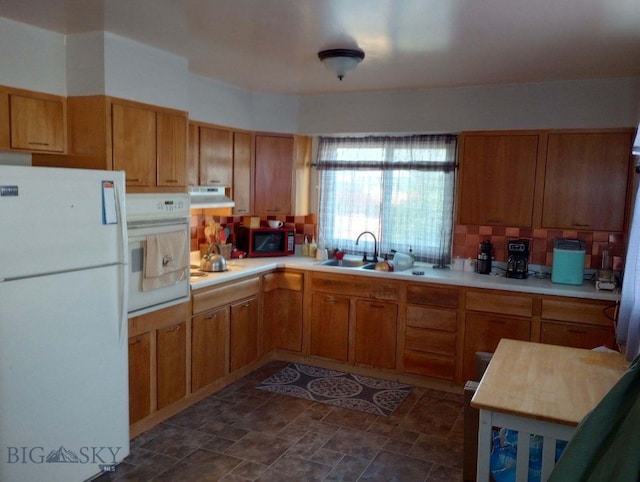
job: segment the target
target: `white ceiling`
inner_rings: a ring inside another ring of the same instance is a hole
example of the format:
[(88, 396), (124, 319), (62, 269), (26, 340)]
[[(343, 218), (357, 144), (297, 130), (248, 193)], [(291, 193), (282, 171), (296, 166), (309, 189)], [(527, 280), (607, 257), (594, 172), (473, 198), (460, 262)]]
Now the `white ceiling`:
[[(640, 0), (202, 0), (0, 0), (0, 16), (67, 34), (105, 30), (188, 58), (191, 72), (245, 89), (282, 94), (388, 90), (595, 78), (640, 76)], [(319, 62), (316, 53), (324, 48), (358, 47), (366, 53), (363, 62), (341, 82)]]

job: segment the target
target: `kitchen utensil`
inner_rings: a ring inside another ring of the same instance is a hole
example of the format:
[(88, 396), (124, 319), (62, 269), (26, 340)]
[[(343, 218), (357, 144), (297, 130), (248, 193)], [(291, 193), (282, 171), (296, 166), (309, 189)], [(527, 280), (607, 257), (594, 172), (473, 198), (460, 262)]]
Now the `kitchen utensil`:
[[(226, 259), (220, 254), (220, 250), (217, 245), (212, 243), (209, 248), (209, 249), (201, 261), (200, 268), (201, 271), (210, 272), (222, 272), (227, 270)], [(218, 252), (217, 254), (213, 254), (214, 247)]]

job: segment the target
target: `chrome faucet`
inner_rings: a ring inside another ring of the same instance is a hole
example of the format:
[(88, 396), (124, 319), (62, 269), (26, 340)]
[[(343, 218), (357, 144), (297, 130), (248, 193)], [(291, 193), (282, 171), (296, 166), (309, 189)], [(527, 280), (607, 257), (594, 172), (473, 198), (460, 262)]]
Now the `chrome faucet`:
[[(355, 244), (357, 247), (359, 240), (363, 234), (369, 234), (373, 237), (374, 243), (373, 263), (374, 262), (378, 262), (378, 256), (377, 258), (378, 253), (377, 248), (377, 240), (375, 236), (372, 232), (368, 231), (363, 231), (357, 238)], [(365, 251), (363, 254), (363, 262), (364, 262), (368, 261), (367, 256)]]

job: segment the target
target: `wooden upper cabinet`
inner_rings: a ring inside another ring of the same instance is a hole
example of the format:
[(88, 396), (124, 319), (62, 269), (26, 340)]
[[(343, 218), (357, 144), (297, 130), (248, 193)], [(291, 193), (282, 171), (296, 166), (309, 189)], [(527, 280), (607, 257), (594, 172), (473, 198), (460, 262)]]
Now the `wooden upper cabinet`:
[(252, 137), (251, 133), (235, 131), (233, 135), (233, 198), (235, 205), (232, 212), (236, 215), (247, 214), (252, 213), (251, 194)]
[(31, 97), (23, 95), (9, 94), (10, 118), (10, 148), (39, 152), (50, 152), (61, 153), (65, 152), (66, 136), (66, 124), (65, 101), (62, 99)]
[(536, 171), (539, 148), (539, 135), (505, 134), (498, 135), (464, 134), (462, 140), (461, 167), (459, 193), (459, 224), (499, 225), (521, 227), (532, 227), (533, 219)]
[(254, 210), (256, 214), (274, 215), (279, 214), (287, 215), (291, 213), (292, 181), (293, 176), (292, 172), (293, 164), (294, 141), (293, 136), (277, 136), (260, 134), (255, 136), (255, 187)]
[(170, 186), (174, 187), (187, 185), (187, 166), (186, 162), (187, 148), (187, 120), (186, 116), (171, 114), (163, 112), (156, 113), (157, 133), (157, 186)]
[(622, 231), (624, 224), (625, 206), (631, 147), (631, 132), (611, 132), (609, 133), (558, 133), (549, 135), (545, 177), (542, 223), (543, 228), (559, 228), (583, 230)]
[(112, 103), (113, 169), (126, 171), (126, 182), (127, 186), (151, 187), (156, 185), (156, 115), (154, 111), (134, 106)]
[(199, 185), (199, 129), (198, 125), (190, 122), (188, 125), (187, 159), (187, 181), (189, 186), (195, 186)]
[(233, 134), (231, 130), (227, 129), (201, 126), (199, 130), (199, 181), (201, 185), (211, 185), (231, 187), (233, 179)]

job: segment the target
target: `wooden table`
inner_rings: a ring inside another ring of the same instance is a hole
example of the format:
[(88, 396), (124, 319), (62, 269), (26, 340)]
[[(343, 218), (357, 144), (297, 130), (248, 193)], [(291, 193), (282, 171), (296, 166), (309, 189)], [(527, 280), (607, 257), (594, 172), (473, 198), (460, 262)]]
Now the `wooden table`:
[(600, 401), (627, 369), (628, 364), (622, 355), (567, 347), (502, 339), (499, 344), (470, 404), (479, 410), (477, 482), (489, 481), (492, 427), (503, 427), (518, 431), (518, 455), (516, 465), (516, 481), (527, 481), (528, 472), (529, 436), (535, 434), (544, 437), (542, 460), (542, 482), (548, 478), (555, 464), (555, 440), (570, 440), (578, 424)]

